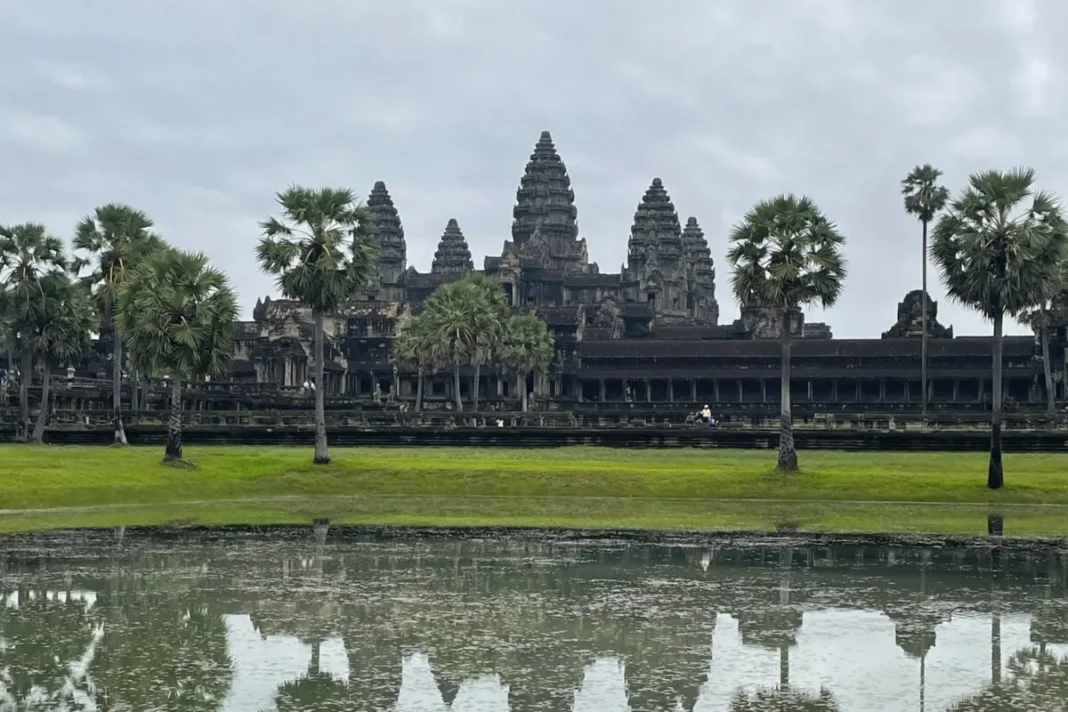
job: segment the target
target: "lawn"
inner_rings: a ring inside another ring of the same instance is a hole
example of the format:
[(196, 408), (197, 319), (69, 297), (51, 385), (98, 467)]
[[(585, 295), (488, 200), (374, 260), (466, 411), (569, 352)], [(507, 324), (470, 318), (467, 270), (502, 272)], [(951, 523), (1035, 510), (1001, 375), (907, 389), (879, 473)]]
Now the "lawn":
[(771, 529), (790, 525), (813, 531), (983, 533), (988, 512), (1004, 514), (1006, 534), (1068, 535), (1068, 454), (1009, 454), (1005, 459), (1007, 487), (995, 493), (985, 488), (986, 455), (979, 453), (925, 453), (801, 451), (802, 474), (786, 478), (774, 473), (774, 451), (689, 449), (623, 450), (584, 447), (551, 449), (458, 448), (370, 448), (333, 450), (334, 463), (322, 468), (311, 464), (311, 448), (193, 447), (186, 454), (197, 466), (188, 470), (161, 465), (162, 448), (123, 448), (2, 445), (0, 449), (0, 511), (0, 530), (169, 523), (289, 523), (325, 516), (336, 522), (438, 525), (506, 525), (678, 529)]

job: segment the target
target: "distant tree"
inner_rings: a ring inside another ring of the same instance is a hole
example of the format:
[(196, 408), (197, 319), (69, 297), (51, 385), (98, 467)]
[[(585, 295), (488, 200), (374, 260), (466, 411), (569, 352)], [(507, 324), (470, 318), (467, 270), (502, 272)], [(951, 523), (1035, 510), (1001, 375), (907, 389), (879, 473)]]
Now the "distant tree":
[(425, 302), (422, 318), (426, 319), (428, 332), (434, 351), (452, 368), (454, 401), (458, 413), (462, 410), (460, 367), (474, 360), (478, 341), (477, 330), (483, 318), (478, 312), (485, 307), (477, 288), (468, 282), (462, 280), (440, 285)]
[(164, 461), (181, 461), (183, 457), (182, 438), (182, 384), (224, 372), (233, 357), (235, 322), (238, 313), (235, 295), (225, 275), (211, 266), (205, 255), (169, 249), (158, 251), (147, 257), (124, 282), (118, 296), (117, 309), (119, 331), (123, 339), (144, 358), (144, 363), (155, 373), (170, 377), (171, 400)]
[(841, 252), (845, 239), (834, 224), (826, 218), (810, 198), (786, 194), (758, 202), (732, 230), (727, 258), (733, 269), (732, 292), (742, 305), (754, 299), (763, 306), (773, 310), (780, 324), (781, 363), (781, 407), (778, 470), (793, 473), (799, 468), (793, 439), (790, 383), (791, 355), (790, 309), (815, 302), (826, 308), (834, 305), (841, 292), (846, 273), (846, 264)]
[(759, 690), (753, 693), (738, 692), (731, 701), (730, 712), (837, 712), (839, 708), (835, 699), (829, 691), (824, 689), (815, 694), (805, 691), (779, 687)]
[(430, 330), (430, 324), (424, 317), (407, 314), (399, 320), (394, 346), (396, 358), (403, 364), (417, 370), (417, 387), (415, 405), (417, 411), (422, 410), (426, 375), (433, 372), (441, 366), (442, 355), (437, 352), (435, 343)]
[(20, 354), (19, 423), (16, 438), (18, 442), (27, 442), (30, 432), (29, 389), (33, 377), (34, 355), (30, 332), (45, 303), (45, 293), (41, 280), (50, 275), (64, 271), (67, 267), (67, 260), (61, 239), (48, 233), (44, 225), (28, 223), (7, 227), (0, 227), (0, 306)]
[(88, 290), (64, 273), (54, 273), (41, 278), (41, 284), (44, 297), (41, 309), (35, 317), (31, 332), (32, 347), (42, 366), (41, 406), (31, 438), (31, 442), (42, 443), (48, 416), (51, 374), (53, 368), (65, 364), (72, 365), (89, 350), (92, 333), (99, 323), (99, 318)]
[(314, 322), (315, 414), (316, 426), (314, 462), (325, 465), (330, 462), (325, 423), (324, 378), (324, 317), (351, 300), (364, 288), (372, 274), (379, 248), (374, 239), (374, 217), (365, 205), (358, 204), (353, 191), (346, 188), (310, 188), (294, 186), (276, 195), (283, 214), (261, 223), (263, 235), (256, 251), (262, 269), (275, 277), (283, 297), (301, 302), (311, 309)]
[(993, 682), (978, 693), (959, 700), (948, 708), (948, 712), (1002, 712), (1006, 710), (1064, 710), (1068, 694), (1068, 659), (1038, 647), (1027, 647), (1013, 654), (1007, 665), (1007, 679)]
[(507, 371), (515, 375), (517, 389), (521, 395), (522, 409), (525, 413), (528, 409), (528, 397), (525, 378), (531, 373), (546, 374), (555, 354), (554, 340), (543, 320), (532, 314), (521, 314), (510, 317), (505, 324), (501, 354), (501, 360)]
[(470, 358), (474, 373), (471, 395), (473, 408), (476, 412), (479, 406), (480, 392), (479, 384), (481, 367), (498, 360), (500, 353), (507, 323), (510, 315), (507, 298), (499, 281), (480, 273), (470, 273), (465, 276), (463, 281), (470, 285), (473, 295), (478, 299), (479, 305), (473, 313), (475, 324)]
[(930, 164), (915, 167), (902, 181), (902, 192), (906, 213), (917, 216), (922, 226), (922, 291), (923, 297), (922, 310), (921, 373), (922, 385), (921, 392), (922, 414), (926, 418), (928, 399), (928, 311), (930, 303), (927, 281), (928, 253), (928, 227), (937, 214), (944, 208), (949, 196), (948, 190), (938, 182), (942, 172)]
[(122, 377), (124, 362), (124, 351), (122, 337), (118, 332), (115, 305), (120, 288), (126, 276), (147, 255), (166, 245), (162, 239), (152, 232), (153, 222), (145, 213), (128, 205), (109, 203), (96, 208), (93, 213), (82, 219), (77, 226), (73, 242), (75, 254), (71, 269), (92, 290), (103, 325), (112, 334), (112, 400), (115, 443), (125, 445), (127, 441), (122, 418)]
[(1068, 231), (1059, 202), (1052, 194), (1034, 190), (1034, 170), (1021, 168), (1006, 172), (991, 170), (971, 175), (967, 186), (939, 220), (933, 232), (932, 253), (950, 297), (982, 314), (993, 322), (992, 406), (991, 427), (992, 433), (987, 487), (998, 489), (1004, 485), (1001, 428), (1004, 395), (1002, 383), (1003, 357), (1003, 323), (1006, 315), (1018, 316), (1042, 303), (1058, 280), (1068, 242)]
[(1065, 298), (1063, 292), (1051, 298), (1044, 299), (1035, 307), (1021, 314), (1020, 319), (1034, 330), (1039, 338), (1042, 359), (1047, 413), (1048, 417), (1056, 417), (1056, 399), (1051, 360), (1050, 335), (1050, 328), (1054, 321), (1063, 317), (1066, 311), (1063, 305)]

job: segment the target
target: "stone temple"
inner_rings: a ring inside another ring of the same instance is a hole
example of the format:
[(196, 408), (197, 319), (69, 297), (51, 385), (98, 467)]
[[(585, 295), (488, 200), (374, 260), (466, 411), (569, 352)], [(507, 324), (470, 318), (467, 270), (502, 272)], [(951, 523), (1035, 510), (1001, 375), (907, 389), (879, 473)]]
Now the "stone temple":
[[(556, 340), (556, 359), (547, 376), (530, 377), (525, 385), (540, 410), (589, 411), (600, 414), (637, 411), (673, 419), (708, 402), (722, 411), (776, 412), (779, 398), (780, 349), (770, 314), (756, 302), (742, 305), (740, 319), (722, 324), (716, 293), (716, 270), (705, 234), (695, 216), (681, 217), (662, 179), (654, 178), (638, 200), (628, 241), (627, 262), (615, 273), (602, 273), (580, 236), (575, 193), (565, 165), (548, 131), (541, 133), (519, 182), (510, 235), (498, 255), (484, 258), (481, 270), (500, 281), (514, 309), (533, 311), (546, 321)], [(366, 202), (374, 215), (381, 252), (374, 278), (358, 301), (329, 319), (325, 387), (327, 396), (346, 402), (402, 403), (414, 401), (416, 374), (395, 363), (391, 348), (399, 316), (417, 309), (436, 287), (477, 269), (460, 224), (454, 217), (446, 222), (428, 273), (407, 266), (406, 243), (401, 217), (384, 183), (375, 183)], [(919, 409), (922, 295), (918, 289), (906, 295), (881, 338), (834, 339), (829, 325), (807, 322), (799, 309), (789, 321), (795, 338), (791, 387), (795, 412), (915, 411)], [(231, 376), (234, 382), (298, 389), (312, 374), (311, 314), (295, 302), (266, 299), (257, 302), (251, 321), (239, 324), (239, 344)], [(984, 410), (990, 404), (992, 341), (990, 337), (959, 337), (937, 320), (937, 304), (928, 300), (930, 405), (933, 410)], [(1004, 340), (1005, 397), (1010, 404), (1039, 409), (1046, 399), (1035, 337), (1015, 335)], [(481, 409), (515, 409), (517, 396), (514, 380), (483, 367), (479, 387)], [(442, 372), (429, 380), (424, 396), (427, 409), (451, 407), (452, 377)], [(1052, 348), (1057, 398), (1065, 399), (1065, 327), (1053, 329)], [(468, 402), (474, 370), (463, 372), (460, 395)]]

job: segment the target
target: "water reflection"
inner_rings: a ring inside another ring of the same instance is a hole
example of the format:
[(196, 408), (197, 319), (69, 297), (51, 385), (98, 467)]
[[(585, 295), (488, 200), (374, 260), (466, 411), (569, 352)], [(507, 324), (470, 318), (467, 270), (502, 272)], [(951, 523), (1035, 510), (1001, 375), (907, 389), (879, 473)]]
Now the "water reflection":
[(154, 539), (138, 533), (8, 540), (0, 562), (0, 710), (48, 710), (285, 712), (347, 710), (414, 712), (582, 712), (938, 710), (1007, 712), (1068, 709), (1068, 580), (1063, 552), (730, 544), (711, 548), (665, 547), (609, 542), (575, 544), (524, 540), (355, 541), (329, 536), (322, 530), (297, 537), (209, 535)]

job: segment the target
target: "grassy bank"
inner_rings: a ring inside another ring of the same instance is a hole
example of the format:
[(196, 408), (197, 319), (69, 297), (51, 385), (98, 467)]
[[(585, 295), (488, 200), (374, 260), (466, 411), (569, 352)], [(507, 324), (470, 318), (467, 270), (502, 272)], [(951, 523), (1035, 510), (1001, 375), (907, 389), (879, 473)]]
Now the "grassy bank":
[(768, 529), (795, 525), (807, 530), (954, 533), (984, 533), (987, 512), (1004, 513), (1006, 534), (1068, 535), (1068, 455), (1024, 454), (1006, 456), (1007, 488), (995, 493), (984, 488), (986, 456), (978, 453), (889, 453), (801, 452), (802, 475), (786, 478), (774, 474), (774, 453), (768, 451), (563, 449), (531, 450), (447, 448), (334, 450), (335, 462), (325, 468), (311, 465), (311, 448), (191, 447), (186, 454), (198, 467), (189, 471), (160, 465), (161, 448), (46, 447), (0, 446), (0, 509), (21, 511), (0, 516), (0, 531), (66, 526), (109, 526), (121, 524), (306, 522), (321, 515), (338, 522), (361, 523), (632, 527), (675, 529)]

